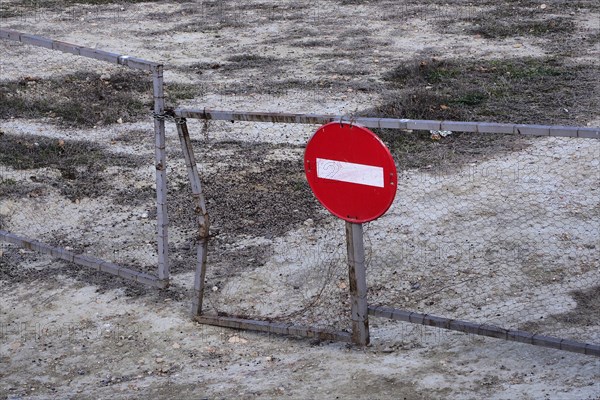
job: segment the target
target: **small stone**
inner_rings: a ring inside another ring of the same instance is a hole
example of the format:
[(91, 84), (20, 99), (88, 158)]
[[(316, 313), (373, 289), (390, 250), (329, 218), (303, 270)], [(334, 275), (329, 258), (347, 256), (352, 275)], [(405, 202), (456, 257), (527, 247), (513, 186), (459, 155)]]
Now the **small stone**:
[(220, 289), (216, 286), (213, 286), (212, 289), (213, 292), (215, 292), (219, 290)]
[(117, 123), (122, 124), (123, 123), (123, 119), (122, 118), (118, 118), (117, 121)]
[(109, 74), (102, 74), (100, 77), (101, 80), (107, 81), (111, 79), (111, 75)]
[(160, 364), (164, 362), (164, 359), (162, 358), (157, 358), (155, 359), (156, 363)]
[(171, 346), (175, 349), (177, 349), (181, 348), (181, 345), (179, 343), (175, 343)]
[(229, 344), (230, 343), (237, 344), (244, 344), (248, 342), (249, 341), (245, 339), (238, 336), (233, 336), (228, 339)]

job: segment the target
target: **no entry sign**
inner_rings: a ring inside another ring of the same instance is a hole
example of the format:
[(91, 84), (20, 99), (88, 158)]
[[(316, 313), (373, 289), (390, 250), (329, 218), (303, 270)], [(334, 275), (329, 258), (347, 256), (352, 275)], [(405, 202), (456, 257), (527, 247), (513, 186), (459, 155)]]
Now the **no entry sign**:
[(387, 147), (374, 133), (364, 127), (336, 122), (332, 122), (321, 127), (308, 142), (304, 159), (306, 177), (317, 199), (333, 214), (349, 222), (360, 223), (371, 221), (383, 215), (389, 208), (394, 200), (397, 184), (397, 171), (392, 157)]

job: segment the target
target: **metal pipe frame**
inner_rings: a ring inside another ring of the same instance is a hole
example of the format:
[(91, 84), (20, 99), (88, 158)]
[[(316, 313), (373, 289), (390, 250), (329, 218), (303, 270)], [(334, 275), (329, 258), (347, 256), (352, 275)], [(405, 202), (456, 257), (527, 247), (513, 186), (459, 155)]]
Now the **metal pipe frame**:
[[(128, 67), (133, 69), (151, 72), (153, 80), (154, 116), (161, 116), (165, 112), (163, 73), (163, 65), (158, 63), (138, 58), (86, 47), (7, 29), (0, 28), (0, 39), (10, 40), (85, 57)], [(158, 271), (158, 279), (165, 282), (159, 286), (149, 281), (151, 286), (166, 287), (169, 281), (168, 228), (167, 199), (166, 201), (167, 185), (165, 139), (165, 124), (163, 118), (155, 118), (154, 122), (155, 140), (155, 156), (157, 199), (157, 213)], [(136, 281), (135, 274), (123, 274), (123, 278)], [(35, 243), (40, 243), (29, 239), (22, 239), (16, 244), (21, 245), (26, 242)], [(0, 240), (5, 240), (6, 236), (0, 236)], [(146, 278), (142, 281), (148, 284)], [(118, 270), (124, 270), (120, 266)], [(46, 254), (53, 254), (51, 251)]]

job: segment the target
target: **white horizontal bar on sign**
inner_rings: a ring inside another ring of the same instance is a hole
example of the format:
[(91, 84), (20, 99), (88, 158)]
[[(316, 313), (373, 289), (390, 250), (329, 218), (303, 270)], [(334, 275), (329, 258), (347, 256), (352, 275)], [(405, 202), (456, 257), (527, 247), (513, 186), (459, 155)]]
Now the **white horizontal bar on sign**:
[(325, 179), (358, 184), (377, 187), (384, 187), (384, 171), (382, 167), (373, 166), (319, 158), (316, 159), (317, 167), (317, 177)]

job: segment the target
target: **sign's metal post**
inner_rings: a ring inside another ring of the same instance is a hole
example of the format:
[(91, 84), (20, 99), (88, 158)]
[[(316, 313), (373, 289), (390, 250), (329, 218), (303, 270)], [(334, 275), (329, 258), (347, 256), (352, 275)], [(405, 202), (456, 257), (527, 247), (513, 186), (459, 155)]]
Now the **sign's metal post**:
[(377, 219), (387, 211), (395, 199), (397, 184), (397, 172), (394, 160), (388, 148), (373, 132), (361, 126), (340, 122), (325, 124), (313, 135), (307, 144), (304, 157), (305, 173), (309, 184), (319, 202), (334, 215), (346, 221), (346, 235), (348, 258), (352, 329), (351, 340), (355, 345), (366, 346), (370, 341), (369, 334), (366, 271), (363, 237), (363, 223)]
[(346, 222), (346, 236), (348, 257), (349, 275), (349, 283), (351, 302), (352, 338), (353, 343), (364, 346), (369, 344), (370, 340), (369, 333), (368, 315), (367, 292), (365, 258), (363, 239), (363, 225), (359, 223)]

